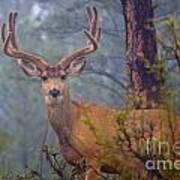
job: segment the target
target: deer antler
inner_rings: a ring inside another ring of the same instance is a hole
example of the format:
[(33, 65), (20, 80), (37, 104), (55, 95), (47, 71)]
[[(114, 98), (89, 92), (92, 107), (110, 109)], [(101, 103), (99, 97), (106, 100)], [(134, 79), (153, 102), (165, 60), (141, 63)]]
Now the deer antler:
[[(31, 63), (36, 66), (37, 69), (42, 70), (46, 69), (48, 67), (48, 63), (47, 62), (43, 60), (43, 58), (37, 55), (32, 54), (22, 51), (24, 50), (19, 49), (17, 44), (15, 32), (15, 23), (17, 15), (18, 15), (17, 12), (13, 13), (14, 12), (10, 12), (9, 16), (7, 34), (6, 31), (6, 26), (5, 22), (2, 26), (1, 31), (1, 38), (4, 44), (4, 53), (9, 56), (12, 57), (13, 57), (19, 60), (19, 59), (24, 63)], [(26, 70), (25, 68), (24, 70)]]
[(87, 7), (87, 13), (89, 22), (89, 26), (88, 30), (84, 30), (84, 32), (88, 39), (87, 44), (86, 46), (78, 50), (72, 54), (64, 57), (59, 61), (58, 65), (61, 69), (65, 70), (69, 68), (71, 65), (73, 63), (79, 60), (81, 60), (87, 55), (97, 50), (99, 41), (100, 39), (101, 33), (101, 29), (98, 24), (98, 13), (96, 8), (94, 7)]

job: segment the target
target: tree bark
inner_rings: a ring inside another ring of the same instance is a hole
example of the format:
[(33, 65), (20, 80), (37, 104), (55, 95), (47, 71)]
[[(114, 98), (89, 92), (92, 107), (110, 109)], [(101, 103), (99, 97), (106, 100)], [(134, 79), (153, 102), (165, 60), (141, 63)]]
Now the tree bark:
[(152, 0), (121, 0), (125, 22), (126, 34), (126, 44), (127, 62), (131, 86), (131, 95), (133, 95), (134, 104), (136, 108), (148, 108), (153, 107), (158, 105), (160, 101), (160, 84), (158, 79), (157, 74), (152, 68), (156, 63), (157, 52), (156, 39), (156, 34), (154, 25), (153, 20), (154, 15), (153, 13)]

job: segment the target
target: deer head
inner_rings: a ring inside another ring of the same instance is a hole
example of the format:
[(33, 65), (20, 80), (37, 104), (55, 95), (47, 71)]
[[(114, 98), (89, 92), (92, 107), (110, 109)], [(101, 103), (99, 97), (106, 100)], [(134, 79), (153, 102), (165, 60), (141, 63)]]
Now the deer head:
[(66, 79), (69, 75), (78, 74), (84, 69), (86, 61), (85, 62), (85, 57), (89, 54), (97, 50), (98, 46), (98, 41), (99, 43), (101, 33), (101, 29), (98, 24), (98, 15), (97, 11), (95, 7), (87, 7), (87, 12), (89, 25), (88, 30), (83, 30), (88, 39), (86, 45), (82, 48), (69, 55), (66, 55), (58, 61), (58, 63), (54, 66), (50, 66), (45, 59), (39, 56), (34, 54), (28, 53), (19, 48), (16, 38), (16, 33), (15, 26), (16, 22), (17, 12), (13, 13), (12, 11), (9, 15), (7, 31), (6, 28), (6, 24), (4, 23), (1, 28), (1, 36), (3, 44), (3, 48), (4, 52), (7, 56), (15, 58), (18, 64), (25, 74), (30, 77), (42, 79), (42, 91), (45, 98), (45, 102), (48, 104), (59, 104), (68, 94), (68, 89), (65, 82)]

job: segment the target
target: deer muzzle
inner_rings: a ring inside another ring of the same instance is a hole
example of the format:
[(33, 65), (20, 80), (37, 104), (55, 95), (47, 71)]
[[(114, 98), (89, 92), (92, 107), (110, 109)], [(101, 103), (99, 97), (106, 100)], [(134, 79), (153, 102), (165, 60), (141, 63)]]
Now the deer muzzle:
[(56, 97), (60, 96), (60, 91), (58, 89), (54, 88), (49, 91), (49, 95), (53, 97), (54, 98), (58, 98)]

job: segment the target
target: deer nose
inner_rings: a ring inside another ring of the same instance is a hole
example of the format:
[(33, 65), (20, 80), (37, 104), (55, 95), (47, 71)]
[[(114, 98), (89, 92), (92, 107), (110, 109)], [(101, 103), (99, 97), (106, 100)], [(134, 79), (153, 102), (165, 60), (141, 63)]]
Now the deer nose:
[(60, 95), (60, 91), (58, 89), (54, 88), (53, 89), (49, 91), (49, 95), (50, 95), (55, 98), (59, 95)]

